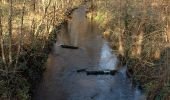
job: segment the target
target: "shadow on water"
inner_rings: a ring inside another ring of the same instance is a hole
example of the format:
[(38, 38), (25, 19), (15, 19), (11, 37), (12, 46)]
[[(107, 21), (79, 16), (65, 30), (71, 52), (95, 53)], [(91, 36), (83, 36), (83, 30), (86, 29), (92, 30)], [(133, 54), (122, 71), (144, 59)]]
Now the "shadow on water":
[[(47, 69), (45, 73), (44, 72), (44, 77), (37, 90), (35, 94), (34, 100), (145, 100), (145, 98), (141, 91), (136, 88), (132, 88), (131, 81), (126, 77), (125, 73), (124, 68), (118, 70), (118, 73), (113, 76), (109, 75), (97, 75), (99, 76), (91, 75), (89, 76), (84, 73), (77, 73), (77, 70), (82, 69), (82, 71), (89, 70), (89, 71), (102, 70), (117, 70), (117, 59), (116, 55), (112, 54), (111, 50), (107, 42), (98, 34), (100, 33), (95, 22), (90, 22), (86, 17), (86, 7), (82, 6), (74, 11), (72, 16), (72, 20), (68, 22), (65, 26), (61, 31), (61, 34), (58, 35), (58, 40), (55, 46), (53, 52), (49, 56), (47, 63)], [(75, 50), (62, 48), (59, 46), (60, 44), (69, 45), (75, 46), (80, 48)]]

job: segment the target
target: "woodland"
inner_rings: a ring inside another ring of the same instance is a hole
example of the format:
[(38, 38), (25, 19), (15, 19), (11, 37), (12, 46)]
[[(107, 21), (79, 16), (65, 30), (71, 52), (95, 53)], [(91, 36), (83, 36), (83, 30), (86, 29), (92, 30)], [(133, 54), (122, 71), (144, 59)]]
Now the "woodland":
[(87, 18), (93, 20), (97, 23), (102, 35), (108, 42), (113, 51), (117, 53), (119, 60), (119, 66), (127, 65), (128, 69), (127, 74), (133, 80), (131, 81), (139, 82), (144, 90), (147, 100), (170, 100), (170, 0), (0, 0), (0, 100), (31, 100), (34, 89), (41, 79), (42, 75), (46, 68), (44, 66), (45, 62), (47, 61), (48, 55), (51, 52), (53, 45), (57, 40), (57, 34), (63, 24), (68, 20), (70, 20), (70, 16), (73, 11), (81, 5), (87, 4), (88, 8), (87, 14)]

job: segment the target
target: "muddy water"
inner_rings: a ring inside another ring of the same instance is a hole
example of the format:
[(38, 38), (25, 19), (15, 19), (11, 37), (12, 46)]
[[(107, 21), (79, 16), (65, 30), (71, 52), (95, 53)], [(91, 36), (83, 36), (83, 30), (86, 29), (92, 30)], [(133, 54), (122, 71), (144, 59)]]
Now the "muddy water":
[[(47, 69), (45, 73), (44, 72), (44, 77), (37, 90), (33, 99), (36, 100), (145, 100), (145, 98), (142, 94), (137, 88), (133, 88), (130, 80), (126, 78), (125, 68), (120, 69), (118, 73), (114, 76), (108, 75), (97, 75), (99, 76), (91, 75), (87, 76), (86, 73), (77, 73), (76, 70), (80, 69), (84, 69), (92, 71), (95, 70), (105, 70), (116, 69), (117, 59), (115, 55), (111, 53), (111, 49), (109, 48), (108, 43), (100, 36), (98, 27), (94, 22), (90, 22), (85, 16), (86, 15), (85, 10), (87, 9), (83, 6), (73, 12), (72, 19), (65, 28), (62, 29), (58, 37), (58, 41), (55, 46), (53, 52), (49, 56), (47, 63)], [(62, 48), (58, 45), (61, 44), (72, 45), (80, 47), (80, 48), (76, 50)]]

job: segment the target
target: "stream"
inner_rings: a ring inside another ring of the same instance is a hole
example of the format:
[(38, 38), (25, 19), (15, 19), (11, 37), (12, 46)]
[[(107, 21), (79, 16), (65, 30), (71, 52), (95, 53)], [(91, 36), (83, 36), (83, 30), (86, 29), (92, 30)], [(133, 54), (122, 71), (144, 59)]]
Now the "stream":
[[(88, 75), (83, 72), (77, 73), (77, 70), (83, 69), (91, 71), (106, 70), (114, 70), (118, 69), (117, 66), (118, 59), (113, 53), (106, 40), (103, 39), (99, 30), (96, 23), (91, 21), (86, 18), (86, 6), (81, 6), (72, 13), (72, 18), (65, 27), (61, 30), (61, 34), (58, 35), (57, 40), (58, 40), (53, 49), (53, 52), (49, 56), (46, 66), (46, 70), (44, 73), (43, 79), (37, 88), (36, 92), (33, 97), (33, 100), (147, 100), (141, 90), (136, 87), (132, 86), (132, 82), (126, 75), (126, 67), (119, 68), (118, 72), (114, 75)], [(59, 44), (71, 45), (79, 47), (79, 49), (75, 49), (61, 48)]]

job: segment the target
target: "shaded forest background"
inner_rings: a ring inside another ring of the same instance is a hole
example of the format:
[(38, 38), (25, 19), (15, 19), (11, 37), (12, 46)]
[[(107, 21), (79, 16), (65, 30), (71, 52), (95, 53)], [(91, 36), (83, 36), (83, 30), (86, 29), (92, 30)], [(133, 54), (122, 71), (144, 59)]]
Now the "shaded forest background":
[[(170, 27), (170, 0), (88, 0), (89, 10), (87, 14), (87, 17), (97, 22), (103, 36), (105, 38), (109, 41), (110, 45), (117, 54), (120, 60), (119, 66), (127, 65), (128, 69), (127, 74), (131, 77), (132, 81), (139, 82), (144, 90), (148, 100), (170, 100)], [(43, 65), (46, 61), (49, 53), (53, 44), (56, 40), (57, 32), (59, 31), (59, 27), (67, 20), (72, 11), (87, 0), (0, 0), (0, 99), (5, 100), (27, 100), (31, 99), (34, 86), (40, 81), (38, 81), (42, 76), (42, 74), (45, 69)]]

